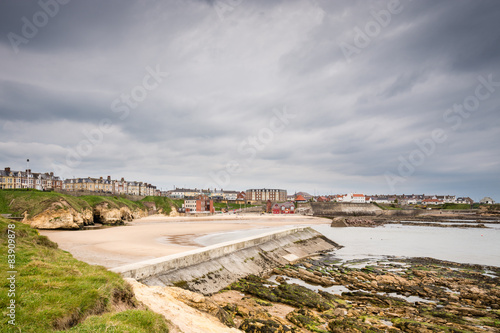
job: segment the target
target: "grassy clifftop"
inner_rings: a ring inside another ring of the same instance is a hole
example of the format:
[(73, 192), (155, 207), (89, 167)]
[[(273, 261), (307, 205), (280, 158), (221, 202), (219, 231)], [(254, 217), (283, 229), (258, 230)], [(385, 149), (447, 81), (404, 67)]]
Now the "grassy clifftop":
[(15, 216), (19, 216), (26, 211), (30, 217), (37, 215), (47, 209), (52, 205), (58, 202), (65, 201), (74, 209), (79, 212), (86, 208), (91, 208), (88, 202), (80, 198), (53, 192), (44, 192), (33, 190), (0, 190), (0, 212), (5, 214), (10, 213)]
[[(16, 270), (14, 286), (4, 277), (0, 286), (0, 310), (2, 314), (0, 324), (0, 332), (47, 332), (70, 329), (75, 332), (168, 332), (167, 325), (163, 317), (146, 309), (136, 301), (128, 284), (117, 274), (111, 272), (102, 267), (90, 265), (76, 260), (68, 253), (57, 248), (57, 244), (52, 242), (27, 225), (10, 221), (0, 217), (1, 253), (0, 269), (3, 275), (10, 271)], [(8, 323), (11, 319), (6, 315), (12, 312), (8, 309), (12, 299), (15, 300), (15, 326)], [(9, 247), (15, 257), (8, 257)], [(15, 296), (11, 297), (14, 289)], [(8, 266), (14, 262), (13, 267)]]
[(34, 190), (0, 190), (0, 213), (9, 214), (16, 216), (20, 216), (26, 211), (30, 218), (46, 210), (56, 203), (65, 202), (72, 208), (79, 212), (85, 209), (91, 209), (99, 204), (107, 203), (110, 208), (116, 208), (127, 207), (132, 210), (139, 209), (147, 209), (144, 202), (155, 202), (157, 209), (161, 209), (163, 214), (170, 214), (172, 202), (169, 198), (163, 197), (155, 197), (149, 196), (139, 201), (134, 201), (118, 196), (101, 196), (93, 195), (77, 197), (54, 192), (45, 192)]

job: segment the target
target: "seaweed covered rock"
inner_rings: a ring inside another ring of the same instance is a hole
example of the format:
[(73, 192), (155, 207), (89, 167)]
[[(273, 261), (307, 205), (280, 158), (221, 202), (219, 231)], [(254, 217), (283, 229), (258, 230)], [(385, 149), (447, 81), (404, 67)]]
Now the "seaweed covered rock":
[(286, 319), (299, 327), (305, 328), (309, 330), (316, 330), (316, 327), (325, 323), (322, 319), (312, 312), (312, 311), (305, 308), (300, 308), (302, 309), (297, 309), (287, 314)]
[(245, 319), (239, 328), (247, 333), (290, 333), (297, 332), (295, 328), (292, 327), (271, 319), (255, 319)]

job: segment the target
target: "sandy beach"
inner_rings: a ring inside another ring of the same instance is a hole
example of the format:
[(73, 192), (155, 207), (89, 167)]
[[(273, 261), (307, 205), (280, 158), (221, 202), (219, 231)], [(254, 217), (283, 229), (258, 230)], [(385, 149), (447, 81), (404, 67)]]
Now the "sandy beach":
[(207, 235), (233, 231), (254, 229), (326, 224), (330, 223), (329, 219), (295, 215), (259, 215), (230, 215), (203, 217), (179, 217), (151, 216), (133, 221), (123, 226), (111, 227), (93, 230), (79, 230), (75, 231), (57, 230), (43, 230), (39, 232), (58, 244), (60, 248), (71, 253), (77, 259), (92, 264), (102, 265), (109, 268), (191, 250), (203, 246), (195, 242), (196, 238)]

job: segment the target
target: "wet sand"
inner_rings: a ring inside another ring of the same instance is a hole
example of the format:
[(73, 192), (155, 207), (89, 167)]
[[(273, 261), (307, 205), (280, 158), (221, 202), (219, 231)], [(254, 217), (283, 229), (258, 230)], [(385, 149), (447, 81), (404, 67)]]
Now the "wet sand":
[(195, 239), (205, 235), (217, 233), (260, 228), (270, 228), (325, 224), (330, 224), (329, 219), (295, 215), (278, 216), (268, 215), (227, 215), (195, 218), (191, 217), (174, 217), (152, 216), (136, 220), (125, 225), (94, 230), (78, 230), (74, 231), (56, 230), (41, 230), (40, 234), (45, 235), (58, 244), (60, 248), (71, 253), (77, 259), (92, 264), (102, 265), (109, 268), (191, 250), (203, 246), (196, 243)]

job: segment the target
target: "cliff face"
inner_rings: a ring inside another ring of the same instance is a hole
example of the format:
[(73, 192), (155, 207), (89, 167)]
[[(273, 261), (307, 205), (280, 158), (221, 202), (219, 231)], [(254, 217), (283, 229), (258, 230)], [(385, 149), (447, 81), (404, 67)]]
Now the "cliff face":
[(19, 215), (24, 216), (23, 222), (35, 228), (42, 229), (80, 229), (85, 226), (97, 223), (108, 225), (117, 225), (153, 214), (161, 214), (167, 216), (173, 216), (177, 215), (177, 209), (170, 199), (161, 197), (146, 197), (139, 200), (133, 200), (127, 197), (87, 195), (81, 196), (75, 196), (52, 192), (47, 192), (32, 190), (27, 191), (13, 190), (0, 190), (0, 213)]
[(47, 209), (33, 217), (29, 219), (26, 213), (24, 215), (23, 223), (29, 224), (31, 227), (41, 229), (80, 229), (85, 225), (89, 225), (93, 224), (93, 214), (91, 208), (84, 209), (80, 212), (77, 211), (66, 202), (62, 201), (53, 204)]
[(131, 221), (135, 219), (144, 217), (148, 215), (147, 211), (138, 209), (132, 210), (128, 207), (114, 208), (110, 208), (108, 203), (103, 203), (94, 207), (93, 214), (95, 223), (101, 223), (107, 225), (117, 225), (122, 224), (127, 221)]
[(147, 216), (147, 211), (138, 209), (132, 210), (128, 207), (114, 208), (110, 208), (107, 203), (100, 204), (93, 208), (86, 208), (79, 212), (73, 208), (65, 201), (52, 204), (49, 208), (33, 217), (29, 217), (26, 213), (22, 222), (30, 225), (31, 227), (39, 229), (80, 229), (84, 226), (96, 223), (101, 223), (107, 225), (117, 225)]

